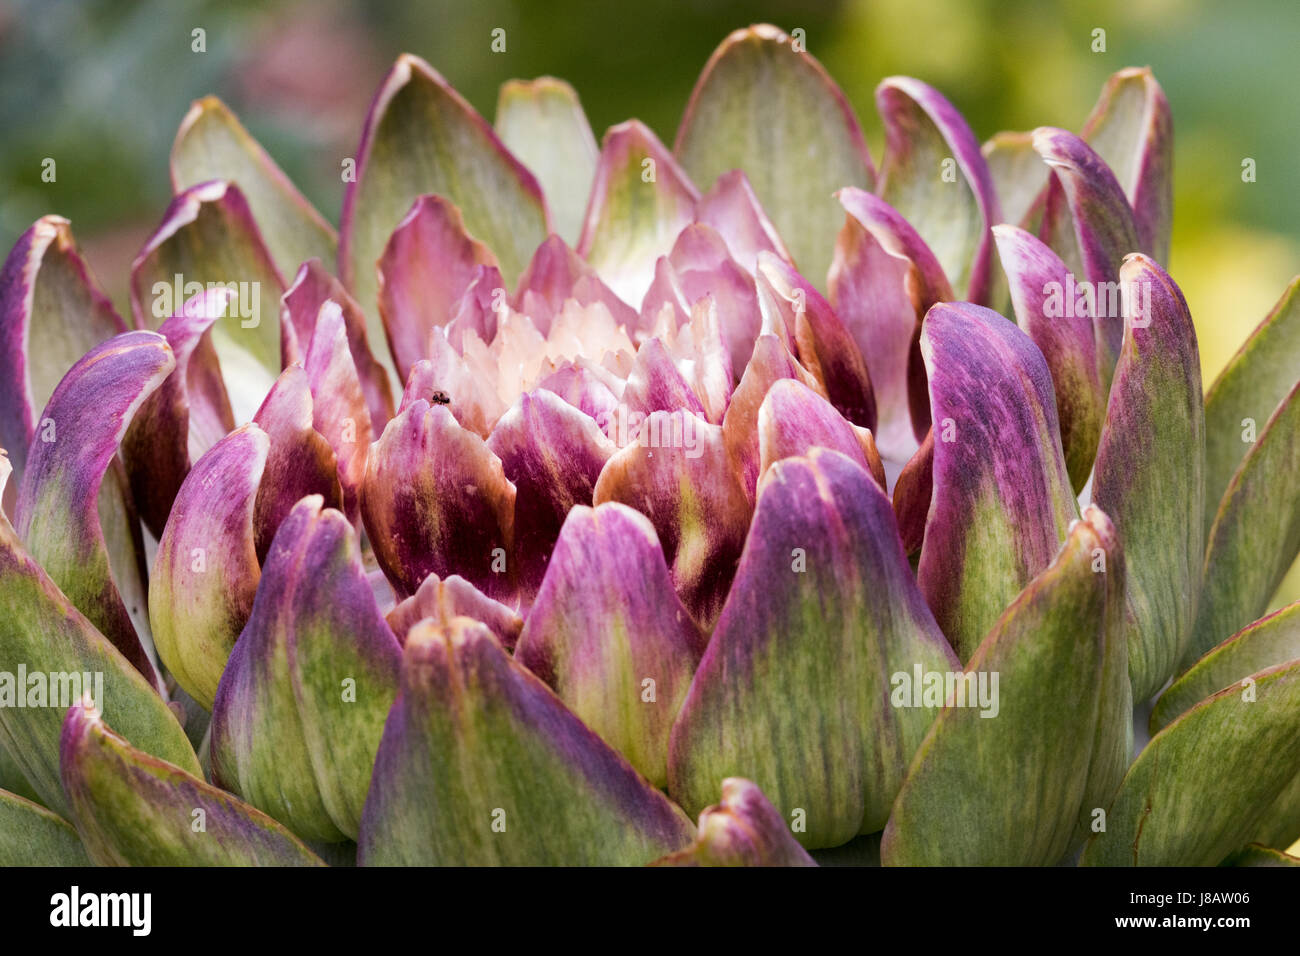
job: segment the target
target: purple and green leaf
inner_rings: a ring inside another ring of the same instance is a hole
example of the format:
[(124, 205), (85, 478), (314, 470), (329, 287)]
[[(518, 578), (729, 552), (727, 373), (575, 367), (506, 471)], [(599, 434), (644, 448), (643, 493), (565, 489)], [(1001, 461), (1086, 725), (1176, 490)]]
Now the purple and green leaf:
[(507, 651), (513, 652), (523, 628), (524, 620), (514, 609), (485, 595), (462, 577), (454, 574), (442, 580), (435, 574), (429, 574), (421, 584), (415, 594), (399, 603), (388, 612), (386, 620), (400, 643), (404, 644), (407, 635), (414, 626), (426, 618), (431, 618), (443, 625), (448, 625), (453, 618), (461, 616), (471, 618), (487, 626)]
[(63, 722), (60, 751), (61, 780), (82, 841), (92, 859), (100, 866), (253, 866), (324, 865), (298, 838), (268, 816), (205, 781), (193, 771), (142, 752), (107, 727), (98, 713), (79, 704), (70, 707)]
[(815, 862), (794, 838), (784, 820), (755, 784), (743, 779), (733, 777), (722, 780), (720, 803), (705, 809), (700, 814), (697, 839), (691, 846), (654, 862), (654, 866), (717, 867), (738, 867), (816, 866)]
[(507, 654), (486, 626), (462, 616), (444, 625), (423, 621), (407, 635), (398, 696), (387, 721), (362, 822), (358, 859), (365, 865), (639, 865), (688, 846), (696, 832), (686, 816), (575, 716), (545, 684)]
[(270, 448), (255, 500), (253, 519), (255, 547), (259, 560), (264, 559), (279, 526), (300, 499), (310, 494), (321, 494), (329, 507), (343, 508), (343, 494), (336, 457), (328, 441), (313, 427), (314, 405), (307, 372), (301, 366), (289, 366), (278, 378), (254, 417), (254, 423), (264, 431), (270, 440)]
[[(105, 473), (114, 466), (119, 447), (135, 412), (175, 367), (172, 351), (165, 338), (155, 333), (138, 331), (121, 334), (91, 350), (61, 379), (42, 414), (42, 430), (31, 446), (15, 507), (15, 528), (30, 553), (68, 597), (149, 681), (162, 687), (138, 629), (147, 637), (148, 620), (144, 617), (144, 578), (138, 563), (144, 554), (137, 524), (110, 500), (121, 492), (111, 483), (104, 485)], [(102, 489), (111, 502), (105, 512), (111, 523), (105, 528), (98, 505)], [(137, 549), (110, 546), (117, 534), (138, 543)]]
[(523, 395), (497, 422), (486, 447), (499, 458), (506, 478), (515, 485), (513, 553), (511, 559), (523, 608), (530, 605), (548, 569), (548, 561), (567, 516), (575, 506), (591, 504), (597, 481), (607, 460), (617, 451), (613, 442), (602, 433), (593, 419), (548, 390), (539, 389)]
[(375, 265), (391, 235), (419, 195), (440, 196), (460, 210), (466, 231), (492, 249), (508, 284), (517, 279), (535, 249), (551, 230), (545, 201), (536, 178), (506, 148), (489, 124), (425, 60), (403, 53), (386, 76), (371, 105), (355, 160), (355, 180), (348, 183), (344, 199), (339, 256), (339, 276), (369, 316), (368, 334), (372, 343), (385, 340), (379, 313)]
[(643, 515), (619, 503), (606, 503), (596, 508), (578, 507), (569, 512), (515, 651), (515, 659), (551, 686), (575, 714), (658, 788), (667, 785), (668, 737), (708, 638), (678, 598), (653, 525)]
[(998, 198), (980, 147), (964, 118), (937, 90), (918, 80), (902, 76), (884, 79), (876, 89), (876, 103), (885, 128), (886, 144), (880, 171), (879, 195), (909, 221), (934, 252), (953, 287), (963, 292), (965, 299), (981, 305), (994, 305), (996, 272), (990, 227), (1003, 221)]
[(1092, 500), (1123, 529), (1128, 565), (1128, 659), (1135, 700), (1144, 701), (1153, 696), (1174, 672), (1190, 638), (1202, 581), (1205, 425), (1198, 350), (1194, 326), (1181, 292), (1161, 267), (1140, 253), (1127, 258), (1120, 274), (1125, 333), (1114, 374), (1092, 480)]
[(1009, 279), (1010, 297), (1016, 321), (1040, 349), (1051, 371), (1060, 421), (1061, 437), (1068, 470), (1075, 492), (1082, 490), (1091, 473), (1106, 412), (1108, 394), (1103, 384), (1104, 372), (1098, 359), (1100, 324), (1094, 320), (1096, 294), (1081, 299), (1076, 294), (1076, 284), (1064, 262), (1043, 242), (1017, 226), (1002, 224), (992, 228), (1002, 265)]
[[(139, 748), (199, 773), (199, 763), (176, 717), (148, 680), (124, 657), (66, 597), (24, 547), (7, 518), (0, 514), (0, 657), (13, 672), (27, 671), (26, 686), (11, 685), (10, 693), (27, 695), (26, 700), (40, 706), (0, 706), (0, 742), (42, 802), (56, 812), (65, 813), (67, 805), (59, 779), (59, 739), (63, 709), (49, 706), (52, 694), (74, 695), (90, 682), (92, 693), (102, 679), (102, 708)], [(6, 482), (10, 471), (7, 458), (0, 454), (0, 490)], [(51, 687), (50, 674), (60, 675)]]
[(567, 83), (552, 77), (541, 77), (530, 81), (510, 80), (500, 87), (494, 127), (503, 143), (536, 176), (545, 195), (556, 230), (568, 244), (577, 242), (596, 170), (599, 151), (589, 123), (575, 90)]
[(155, 645), (167, 670), (198, 703), (210, 710), (227, 660), (251, 612), (261, 573), (255, 542), (255, 504), (270, 450), (270, 437), (253, 423), (233, 431), (196, 462), (182, 484), (158, 546), (149, 590), (149, 608)]
[(181, 123), (171, 151), (170, 170), (173, 189), (178, 194), (195, 185), (217, 179), (235, 183), (246, 198), (271, 255), (281, 275), (291, 275), (303, 261), (314, 258), (334, 262), (337, 249), (337, 233), (333, 226), (314, 208), (220, 99), (208, 96), (194, 102)]
[(1204, 700), (1174, 720), (1150, 741), (1129, 769), (1113, 802), (1106, 811), (1105, 830), (1093, 836), (1082, 857), (1082, 865), (1123, 866), (1215, 866), (1252, 839), (1279, 797), (1295, 782), (1300, 764), (1300, 664), (1300, 660), (1264, 669)]
[(1080, 818), (1087, 819), (1092, 806), (1106, 806), (1127, 765), (1127, 729), (1130, 718), (1123, 629), (1124, 561), (1113, 524), (1094, 508), (1073, 524), (1064, 544), (1049, 567), (1035, 577), (1005, 611), (971, 657), (962, 676), (950, 684), (942, 674), (934, 691), (945, 703), (916, 754), (883, 835), (881, 853), (884, 865), (1047, 866), (1059, 863), (1076, 840)]
[(760, 483), (756, 513), (732, 589), (672, 732), (669, 754), (669, 791), (688, 812), (699, 813), (714, 799), (718, 780), (741, 775), (760, 786), (781, 816), (796, 824), (796, 840), (808, 848), (835, 846), (884, 826), (909, 763), (932, 721), (936, 706), (897, 708), (890, 705), (891, 674), (920, 670), (946, 672), (959, 666), (915, 583), (899, 538), (888, 498), (864, 469), (838, 452), (815, 448), (807, 458), (786, 459), (771, 466)]
[(918, 582), (941, 628), (965, 662), (1016, 595), (1054, 560), (1077, 509), (1061, 449), (1053, 386), (1047, 363), (1031, 339), (1011, 322), (988, 309), (968, 303), (944, 303), (929, 309), (922, 332), (921, 347), (927, 368), (934, 426), (933, 487), (918, 570)]
[(341, 512), (323, 507), (319, 495), (300, 500), (279, 528), (266, 561), (252, 612), (224, 670), (213, 708), (211, 746), (213, 779), (306, 838), (328, 842), (355, 839), (385, 719), (396, 693), (402, 648), (380, 612), (365, 574), (355, 533)]
[(846, 97), (817, 60), (806, 51), (802, 41), (771, 25), (761, 24), (732, 32), (714, 52), (697, 82), (680, 125), (674, 149), (684, 168), (702, 188), (711, 188), (722, 175), (741, 169), (803, 272), (819, 282), (830, 264), (839, 214), (831, 194), (846, 185), (872, 189), (876, 178), (860, 125)]
[(594, 488), (594, 503), (620, 502), (645, 514), (655, 528), (679, 595), (696, 620), (710, 631), (727, 597), (748, 528), (752, 509), (733, 468), (723, 427), (709, 424), (687, 411), (655, 412), (642, 422), (631, 443), (609, 458)]
[(446, 406), (418, 399), (391, 421), (370, 451), (362, 494), (362, 518), (379, 564), (401, 599), (413, 594), (428, 574), (460, 575), (490, 596), (498, 599), (512, 595), (514, 570), (507, 558), (513, 552), (516, 488), (504, 475), (501, 461), (478, 435), (461, 427)]
[[(1051, 170), (1039, 236), (1060, 256), (1078, 280), (1087, 280), (1097, 292), (1115, 287), (1124, 258), (1140, 249), (1133, 212), (1115, 174), (1089, 145), (1069, 131), (1043, 126), (1032, 133), (1032, 145)], [(1117, 313), (1099, 314), (1099, 360), (1105, 386), (1109, 389), (1111, 372), (1117, 360), (1124, 333), (1124, 323)]]

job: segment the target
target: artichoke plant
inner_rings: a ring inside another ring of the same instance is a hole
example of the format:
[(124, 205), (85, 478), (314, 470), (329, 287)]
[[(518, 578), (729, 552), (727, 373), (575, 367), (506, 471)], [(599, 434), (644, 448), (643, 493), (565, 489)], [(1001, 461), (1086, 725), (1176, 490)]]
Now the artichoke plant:
[(505, 84), (491, 126), (424, 61), (401, 55), (376, 93), (355, 154), (340, 165), (346, 192), (339, 230), (314, 210), (220, 100), (201, 99), (183, 119), (170, 159), (175, 197), (131, 268), (129, 317), (118, 313), (92, 277), (64, 219), (46, 215), (19, 238), (0, 275), (0, 473), (7, 481), (0, 530), (0, 863), (808, 865), (841, 846), (889, 865), (1283, 863), (1300, 832), (1300, 603), (1266, 614), (1300, 546), (1300, 302), (1295, 281), (1206, 393), (1188, 305), (1168, 272), (1173, 131), (1166, 97), (1148, 69), (1116, 72), (1078, 133), (1051, 127), (979, 141), (948, 99), (918, 79), (887, 77), (875, 91), (885, 144), (877, 164), (845, 96), (801, 43), (771, 26), (731, 34), (704, 67), (671, 150), (636, 120), (609, 128), (598, 147), (573, 89), (555, 78)]

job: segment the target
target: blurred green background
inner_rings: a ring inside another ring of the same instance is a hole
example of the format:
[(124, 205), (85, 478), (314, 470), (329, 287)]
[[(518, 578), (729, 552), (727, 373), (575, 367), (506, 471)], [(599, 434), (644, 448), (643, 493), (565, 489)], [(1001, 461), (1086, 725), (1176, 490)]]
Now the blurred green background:
[[(324, 213), (336, 220), (341, 201), (340, 159), (353, 154), (368, 101), (395, 55), (406, 50), (428, 59), (490, 120), (501, 81), (549, 73), (563, 77), (577, 88), (596, 132), (633, 115), (647, 121), (670, 146), (687, 96), (708, 55), (731, 29), (762, 20), (805, 31), (809, 50), (823, 62), (856, 107), (878, 160), (881, 140), (872, 91), (881, 77), (906, 72), (936, 85), (963, 111), (981, 140), (996, 131), (1048, 124), (1078, 129), (1110, 72), (1127, 65), (1151, 65), (1171, 101), (1176, 131), (1174, 240), (1170, 271), (1183, 288), (1198, 325), (1207, 384), (1300, 268), (1300, 192), (1292, 172), (1300, 149), (1300, 4), (1293, 0), (1103, 0), (1086, 4), (1031, 0), (753, 0), (581, 2), (577, 0), (295, 0), (255, 3), (236, 0), (0, 0), (0, 240), (6, 248), (41, 213), (68, 216), (102, 283), (123, 306), (130, 262), (170, 197), (166, 165), (172, 137), (191, 100), (211, 92), (223, 98)], [(41, 182), (42, 159), (57, 160), (57, 182)], [(193, 29), (206, 30), (206, 53), (191, 52)], [(491, 51), (491, 31), (506, 29), (506, 52)], [(1257, 182), (1242, 182), (1242, 159), (1256, 161)], [(1093, 30), (1106, 30), (1106, 52), (1092, 52)], [(1300, 594), (1300, 573), (1293, 571), (1287, 593)]]

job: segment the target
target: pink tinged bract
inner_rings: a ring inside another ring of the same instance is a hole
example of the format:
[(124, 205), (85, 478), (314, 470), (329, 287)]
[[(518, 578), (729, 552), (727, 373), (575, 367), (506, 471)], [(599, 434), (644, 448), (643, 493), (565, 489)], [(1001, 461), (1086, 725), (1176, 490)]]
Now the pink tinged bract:
[(909, 367), (918, 327), (917, 311), (908, 290), (909, 261), (887, 251), (866, 228), (851, 215), (847, 215), (839, 235), (828, 279), (828, 293), (831, 304), (858, 346), (867, 366), (877, 403), (877, 427), (875, 435), (883, 455), (896, 461), (906, 460), (918, 446), (913, 428), (909, 396)]
[(472, 277), (460, 296), (453, 304), (450, 311), (450, 318), (445, 327), (431, 329), (431, 336), (441, 330), (457, 350), (463, 350), (467, 333), (472, 333), (485, 343), (489, 343), (496, 337), (499, 315), (507, 306), (506, 288), (499, 269), (494, 265), (479, 265), (473, 270)]
[(552, 234), (539, 245), (522, 276), (512, 301), (514, 309), (529, 316), (543, 335), (549, 332), (552, 320), (561, 310), (566, 300), (573, 299), (584, 306), (599, 302), (607, 307), (615, 322), (631, 332), (639, 326), (639, 317), (635, 309), (618, 297), (600, 277), (595, 269), (585, 261), (560, 236)]
[(513, 569), (508, 559), (513, 549), (515, 486), (503, 475), (502, 464), (481, 437), (461, 427), (446, 406), (419, 399), (393, 419), (371, 449), (362, 494), (362, 516), (378, 562), (401, 599), (413, 594), (428, 574), (459, 574), (492, 598), (507, 599), (513, 595)]
[[(720, 318), (712, 296), (705, 296), (688, 309), (675, 303), (665, 302), (652, 326), (650, 337), (659, 341), (668, 352), (682, 377), (691, 387), (703, 407), (704, 415), (710, 422), (719, 423), (723, 420), (734, 386), (731, 370), (731, 362), (723, 342)], [(666, 259), (661, 258), (656, 270), (663, 276), (673, 270)]]
[(922, 336), (934, 421), (933, 491), (918, 570), (918, 582), (941, 627), (964, 662), (999, 615), (1027, 583), (1053, 560), (1077, 509), (1062, 455), (1052, 381), (1046, 362), (1030, 338), (1013, 323), (989, 309), (967, 303), (947, 303), (934, 306), (926, 317)]
[(522, 607), (530, 605), (548, 567), (550, 556), (567, 516), (575, 506), (591, 504), (596, 483), (607, 460), (617, 451), (614, 443), (601, 432), (594, 420), (550, 391), (540, 389), (523, 395), (498, 421), (486, 445), (499, 458), (506, 478), (515, 485), (513, 566)]
[(434, 328), (430, 337), (429, 358), (420, 360), (412, 368), (402, 396), (399, 411), (404, 411), (414, 402), (421, 399), (448, 407), (460, 425), (486, 438), (506, 408), (491, 381), (485, 381), (485, 377), (460, 355), (449, 341), (444, 329)]
[(598, 168), (577, 249), (623, 302), (640, 302), (652, 279), (655, 261), (670, 250), (678, 233), (693, 221), (699, 192), (667, 149), (647, 126), (633, 119), (611, 128), (605, 135)]
[(643, 326), (657, 329), (671, 318), (671, 324), (680, 325), (688, 321), (691, 306), (677, 272), (667, 256), (662, 256), (656, 261), (653, 281), (642, 300), (640, 321)]
[(759, 785), (783, 818), (797, 824), (795, 838), (807, 848), (834, 846), (883, 827), (910, 760), (932, 720), (934, 708), (890, 706), (891, 674), (914, 669), (947, 672), (958, 665), (917, 588), (901, 545), (887, 497), (865, 470), (838, 452), (815, 448), (808, 457), (787, 459), (772, 466), (760, 485), (757, 509), (734, 585), (670, 737), (668, 790), (688, 812), (699, 812), (712, 801), (719, 779), (742, 775)]
[(224, 438), (195, 463), (180, 488), (160, 541), (150, 583), (149, 608), (156, 648), (167, 669), (194, 699), (210, 710), (226, 661), (251, 611), (261, 574), (254, 536), (254, 506), (270, 449), (270, 439), (257, 425), (249, 423)]
[(595, 420), (608, 433), (607, 423), (615, 421), (619, 400), (606, 382), (585, 361), (563, 363), (558, 369), (539, 381), (538, 387), (550, 390)]
[(174, 351), (175, 367), (155, 392), (147, 397), (132, 420), (122, 441), (122, 451), (135, 504), (145, 525), (155, 537), (161, 536), (176, 495), (193, 462), (236, 426), (208, 332), (209, 328), (224, 315), (234, 292), (224, 288), (198, 294), (158, 330)]
[(658, 787), (666, 786), (668, 735), (708, 638), (677, 597), (654, 528), (642, 514), (616, 502), (594, 508), (578, 507), (569, 512), (515, 652), (515, 659), (552, 686), (573, 712)]
[(442, 196), (419, 196), (389, 238), (378, 261), (378, 305), (398, 374), (404, 382), (414, 362), (425, 357), (430, 328), (446, 325), (453, 318), (452, 309), (474, 277), (477, 266), (497, 266), (496, 258), (487, 246), (469, 235), (459, 210)]
[(305, 364), (312, 401), (312, 427), (332, 447), (336, 460), (346, 516), (356, 525), (359, 520), (359, 498), (367, 454), (373, 438), (372, 422), (365, 400), (364, 390), (348, 346), (344, 317), (340, 305), (328, 299), (322, 306)]
[(461, 616), (444, 625), (423, 621), (407, 635), (399, 692), (383, 734), (361, 828), (358, 857), (363, 865), (426, 864), (487, 865), (641, 865), (690, 844), (696, 831), (684, 814), (570, 711), (544, 683), (506, 653), (486, 626)]
[(722, 798), (719, 804), (707, 808), (700, 813), (697, 839), (691, 847), (655, 861), (654, 866), (733, 866), (777, 867), (782, 866), (816, 866), (815, 862), (791, 834), (789, 826), (756, 785), (742, 778), (730, 777), (722, 781)]
[(691, 383), (704, 408), (707, 419), (717, 425), (723, 421), (735, 384), (721, 329), (721, 318), (711, 296), (706, 296), (693, 305), (688, 322), (668, 338), (668, 346), (676, 358), (679, 368)]
[(876, 406), (874, 392), (865, 361), (857, 345), (829, 303), (807, 280), (788, 265), (768, 252), (759, 255), (759, 285), (772, 294), (760, 296), (760, 303), (765, 310), (772, 303), (781, 310), (783, 323), (792, 335), (800, 363), (820, 380), (832, 405), (847, 419), (854, 424), (873, 429), (876, 425)]
[[(864, 228), (885, 252), (905, 265), (902, 275), (903, 288), (914, 309), (914, 323), (908, 342), (906, 364), (906, 393), (914, 437), (919, 443), (930, 426), (930, 406), (926, 383), (926, 367), (920, 351), (920, 337), (923, 318), (935, 303), (955, 300), (956, 296), (940, 263), (923, 239), (899, 212), (883, 200), (860, 189), (845, 188), (837, 194), (848, 215)], [(902, 352), (903, 329), (901, 324), (881, 332), (880, 337), (889, 357), (882, 355), (879, 361), (891, 360)], [(899, 271), (890, 269), (869, 278), (869, 284), (898, 281)], [(896, 422), (898, 415), (897, 379), (892, 379), (894, 391), (890, 402)], [(897, 293), (895, 288), (878, 294), (891, 297)]]
[(723, 428), (706, 422), (687, 411), (657, 411), (642, 422), (633, 442), (608, 460), (595, 487), (595, 503), (618, 501), (645, 514), (654, 526), (682, 601), (704, 628), (710, 631), (728, 594), (749, 524), (751, 506), (731, 464)]
[(842, 417), (827, 400), (795, 379), (781, 379), (772, 384), (759, 410), (758, 423), (760, 458), (760, 478), (775, 463), (786, 458), (807, 455), (815, 447), (823, 447), (842, 453), (869, 472), (883, 490), (885, 486), (885, 474), (870, 431), (851, 424)]
[(387, 615), (386, 620), (400, 643), (405, 643), (406, 636), (415, 625), (426, 618), (432, 618), (446, 627), (455, 617), (469, 617), (487, 626), (508, 652), (514, 650), (524, 625), (523, 618), (512, 608), (488, 597), (459, 575), (452, 575), (442, 580), (436, 574), (429, 574), (415, 593), (392, 608)]
[(332, 275), (319, 259), (309, 259), (303, 263), (281, 300), (282, 366), (303, 362), (310, 346), (321, 307), (328, 299), (336, 302), (342, 311), (349, 347), (365, 396), (373, 427), (380, 430), (394, 414), (393, 392), (387, 371), (372, 351), (372, 347), (386, 348), (386, 342), (371, 343), (367, 330), (365, 313), (336, 277)]
[[(17, 497), (15, 528), (30, 552), (71, 600), (152, 683), (162, 685), (137, 632), (133, 617), (146, 627), (142, 606), (134, 610), (125, 603), (117, 582), (139, 572), (137, 567), (110, 568), (110, 554), (97, 504), (106, 471), (112, 466), (133, 414), (175, 367), (173, 352), (164, 337), (152, 332), (127, 332), (101, 344), (80, 360), (59, 383), (41, 417), (47, 424), (32, 446)], [(133, 523), (129, 529), (138, 542), (139, 530)]]
[(696, 208), (696, 221), (712, 228), (721, 235), (732, 254), (743, 267), (752, 273), (756, 271), (758, 253), (767, 251), (792, 264), (793, 260), (775, 227), (762, 207), (744, 171), (740, 169), (734, 169), (719, 176), (709, 191), (702, 196)]
[(644, 340), (638, 350), (622, 396), (622, 403), (616, 413), (646, 416), (656, 411), (673, 411), (684, 409), (705, 418), (705, 411), (702, 401), (691, 384), (683, 375), (662, 341), (652, 337)]
[(270, 450), (257, 494), (254, 511), (254, 535), (259, 560), (264, 559), (279, 525), (301, 498), (310, 494), (321, 494), (330, 507), (343, 508), (343, 494), (336, 457), (328, 441), (313, 426), (313, 403), (307, 371), (298, 366), (290, 366), (280, 375), (253, 420), (270, 438)]
[[(719, 325), (729, 358), (728, 372), (733, 375), (742, 371), (752, 355), (754, 340), (760, 331), (761, 323), (753, 276), (732, 257), (723, 238), (708, 225), (696, 223), (684, 228), (674, 243), (668, 259), (688, 317), (694, 305), (707, 296), (711, 297), (719, 314)], [(641, 310), (646, 313), (646, 301)]]
[(953, 286), (963, 291), (966, 299), (981, 305), (993, 305), (996, 274), (990, 227), (1002, 221), (1000, 206), (981, 148), (961, 114), (936, 89), (910, 77), (889, 77), (876, 88), (876, 103), (885, 125), (886, 143), (878, 193), (914, 225), (936, 254)]
[(758, 428), (758, 418), (761, 406), (770, 388), (776, 381), (787, 378), (796, 379), (824, 397), (825, 391), (821, 383), (797, 362), (778, 334), (766, 332), (756, 339), (754, 354), (735, 391), (723, 422), (723, 437), (729, 461), (751, 506), (755, 498), (761, 463), (761, 452)]

